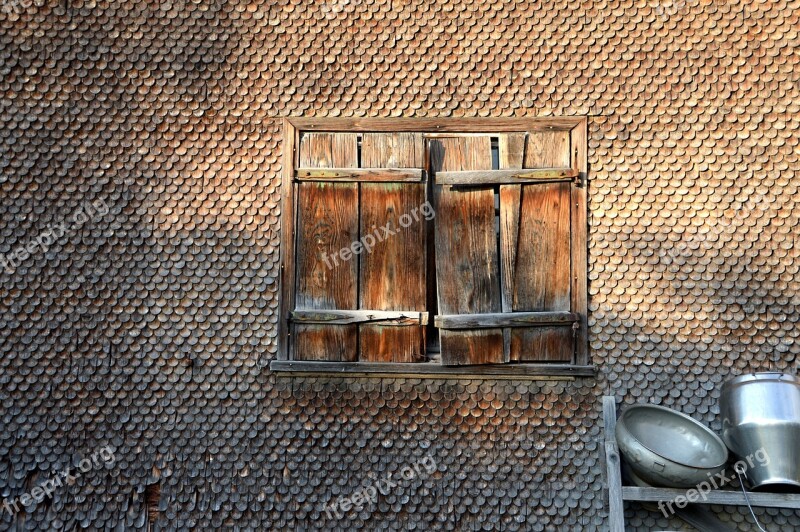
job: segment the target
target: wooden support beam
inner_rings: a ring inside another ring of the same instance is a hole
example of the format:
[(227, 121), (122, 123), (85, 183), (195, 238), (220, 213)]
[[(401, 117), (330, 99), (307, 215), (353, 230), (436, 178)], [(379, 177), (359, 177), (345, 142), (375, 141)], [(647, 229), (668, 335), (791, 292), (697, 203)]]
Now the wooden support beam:
[(474, 185), (497, 184), (529, 184), (533, 182), (554, 182), (574, 180), (580, 173), (574, 168), (562, 167), (556, 168), (496, 170), (466, 171), (458, 171), (436, 172), (435, 183), (439, 185)]
[[(622, 488), (623, 500), (646, 502), (672, 501), (678, 496), (686, 498), (688, 490), (669, 488), (626, 486)], [(748, 497), (752, 506), (757, 507), (764, 507), (800, 509), (800, 494), (753, 492), (748, 492)], [(699, 504), (734, 505), (746, 505), (744, 494), (739, 490), (715, 490), (705, 494), (705, 499), (700, 497), (692, 503)]]
[(603, 412), (608, 489), (609, 495), (609, 532), (624, 532), (624, 511), (623, 492), (621, 476), (621, 463), (615, 436), (616, 424), (616, 406), (614, 396), (603, 396)]
[(569, 326), (576, 322), (579, 318), (577, 314), (564, 311), (554, 311), (552, 312), (521, 312), (453, 315), (442, 315), (436, 316), (434, 321), (437, 328), (450, 330), (483, 328), (514, 327), (556, 326), (560, 325)]
[(428, 312), (404, 311), (347, 310), (296, 310), (291, 313), (290, 320), (295, 323), (312, 323), (332, 325), (344, 325), (358, 323), (380, 323), (384, 325), (428, 325)]
[(421, 182), (424, 175), (424, 170), (415, 168), (327, 168), (323, 169), (309, 168), (298, 168), (295, 173), (295, 179), (299, 181), (326, 181), (349, 182)]
[(569, 131), (586, 119), (581, 117), (544, 117), (522, 118), (509, 117), (499, 118), (485, 118), (481, 117), (469, 118), (391, 118), (291, 117), (287, 119), (293, 126), (302, 131), (313, 131), (338, 132), (349, 131), (372, 132), (419, 132), (442, 133), (448, 132), (457, 133), (488, 133), (538, 131)]

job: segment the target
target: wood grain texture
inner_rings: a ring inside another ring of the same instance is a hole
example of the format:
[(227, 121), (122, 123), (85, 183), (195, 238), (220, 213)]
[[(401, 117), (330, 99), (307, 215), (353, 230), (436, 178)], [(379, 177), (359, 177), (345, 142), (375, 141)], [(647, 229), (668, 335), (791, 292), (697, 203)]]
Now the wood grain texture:
[(547, 362), (560, 361), (567, 362), (572, 360), (574, 352), (573, 343), (573, 330), (571, 326), (545, 327), (511, 328), (510, 333), (510, 360), (522, 362)]
[(503, 170), (523, 169), (524, 155), (527, 136), (525, 133), (511, 133), (509, 134), (503, 134), (498, 136), (498, 152), (499, 158), (498, 169)]
[(282, 373), (286, 376), (320, 374), (373, 377), (385, 376), (417, 378), (425, 377), (438, 378), (451, 378), (456, 375), (460, 378), (469, 378), (484, 379), (488, 377), (512, 379), (553, 379), (557, 380), (572, 379), (576, 377), (596, 377), (597, 369), (591, 366), (577, 366), (570, 364), (501, 364), (462, 366), (444, 366), (435, 361), (420, 363), (329, 362), (313, 362), (273, 360), (270, 364), (270, 370)]
[(321, 183), (303, 183), (298, 187), (297, 278), (296, 309), (357, 309), (357, 260), (344, 260), (340, 255), (341, 249), (350, 247), (351, 243), (358, 238), (358, 193), (357, 184)]
[(334, 361), (351, 362), (356, 361), (357, 331), (355, 325), (316, 325), (296, 324), (294, 328), (295, 332), (295, 342), (292, 360), (323, 361)]
[[(360, 287), (359, 304), (362, 309), (389, 311), (425, 311), (426, 293), (426, 246), (427, 222), (420, 208), (425, 201), (425, 183), (362, 183), (360, 233), (363, 241), (371, 236), (372, 250), (360, 255)], [(392, 327), (367, 323), (359, 328), (359, 360), (381, 362), (420, 362), (425, 358), (425, 326)], [(393, 167), (417, 167), (421, 170), (424, 165), (424, 147), (422, 135), (414, 133), (373, 133), (362, 136), (362, 165), (376, 168)]]
[(571, 186), (571, 208), (572, 212), (571, 227), (571, 308), (581, 317), (575, 337), (575, 364), (585, 364), (589, 362), (588, 343), (588, 272), (587, 267), (588, 243), (587, 239), (588, 231), (587, 195), (588, 181), (588, 150), (587, 146), (588, 126), (588, 121), (584, 118), (571, 132), (571, 144), (573, 152), (573, 165), (580, 173), (576, 185)]
[(570, 133), (567, 131), (541, 131), (537, 132), (529, 132), (524, 163), (524, 168), (540, 168), (571, 167), (570, 138)]
[(403, 326), (408, 325), (424, 325), (428, 323), (428, 312), (402, 311), (347, 310), (296, 310), (291, 313), (291, 318), (293, 322), (329, 324), (376, 323), (380, 322), (389, 325)]
[(338, 132), (350, 131), (373, 132), (386, 132), (477, 133), (493, 133), (535, 131), (568, 131), (586, 119), (580, 117), (486, 118), (340, 118), (314, 118), (290, 117), (289, 122), (300, 130)]
[[(349, 247), (358, 237), (358, 184), (352, 183), (305, 182), (297, 185), (297, 244), (295, 308), (303, 310), (336, 309), (358, 309), (357, 259), (344, 260), (339, 254), (341, 249)], [(357, 356), (357, 325), (344, 325), (295, 324), (294, 360), (310, 360), (353, 361)], [(356, 167), (358, 163), (357, 134), (306, 133), (300, 139), (299, 165), (306, 167)]]
[[(672, 501), (679, 495), (686, 496), (686, 490), (673, 488), (622, 486), (622, 499), (628, 501), (643, 501), (647, 502)], [(787, 508), (800, 509), (800, 494), (792, 493), (778, 493), (748, 492), (748, 498), (752, 506), (759, 507)], [(747, 501), (740, 490), (715, 490), (706, 494), (706, 499), (702, 504), (729, 505), (746, 505)]]
[(463, 315), (437, 315), (434, 320), (437, 326), (443, 329), (460, 329), (506, 327), (523, 327), (551, 325), (571, 326), (579, 319), (576, 314), (569, 312), (509, 312), (504, 313), (467, 314)]
[(420, 182), (423, 178), (423, 170), (412, 168), (363, 168), (359, 169), (331, 168), (322, 169), (298, 168), (295, 174), (296, 181), (326, 181), (349, 182)]
[(504, 283), (510, 287), (512, 311), (568, 311), (570, 307), (570, 184), (521, 185), (519, 195), (508, 187), (502, 187), (500, 212), (501, 222), (501, 254), (515, 257), (513, 261), (509, 260), (508, 268), (504, 270)]
[[(503, 171), (515, 171), (523, 168), (524, 158), (527, 139), (527, 133), (511, 133), (498, 136), (498, 168)], [(501, 308), (504, 313), (512, 312), (511, 292), (506, 275), (502, 272), (507, 272), (515, 260), (515, 249), (513, 254), (501, 251), (500, 255), (501, 279)], [(511, 361), (511, 328), (503, 327), (504, 351), (504, 360)], [(520, 186), (500, 186), (497, 201), (502, 203), (504, 189), (509, 189), (518, 196), (520, 190)], [(499, 233), (502, 238), (504, 220), (498, 216)], [(518, 220), (505, 220), (506, 224), (511, 221), (513, 227), (518, 227)], [(511, 192), (506, 191), (506, 196)], [(520, 200), (517, 196), (516, 201)]]
[(497, 184), (514, 184), (528, 182), (572, 181), (578, 174), (574, 168), (562, 167), (564, 168), (551, 168), (508, 170), (470, 171), (438, 172), (436, 176), (436, 184), (466, 185)]
[[(434, 190), (437, 217), (435, 226), (438, 309), (441, 314), (472, 314), (501, 312), (499, 270), (495, 224), (494, 189), (490, 186), (459, 189), (445, 185), (435, 185)], [(501, 363), (505, 360), (502, 328), (471, 331), (440, 330), (442, 363), (446, 365)], [(491, 145), (489, 137), (439, 138), (431, 142), (431, 164), (436, 171), (491, 170)]]
[(289, 324), (289, 315), (294, 306), (295, 280), (295, 208), (296, 196), (295, 185), (292, 178), (296, 163), (298, 136), (298, 132), (289, 121), (284, 120), (283, 127), (283, 135), (281, 185), (281, 244), (280, 248), (281, 260), (280, 280), (281, 286), (280, 318), (278, 326), (278, 335), (279, 347), (277, 357), (283, 360), (289, 360), (289, 346), (293, 339)]
[[(501, 185), (500, 190), (500, 241), (502, 264), (503, 310), (509, 312), (570, 311), (570, 264), (571, 256), (570, 183), (549, 184), (538, 183), (522, 185)], [(569, 328), (555, 327), (506, 330), (510, 361), (570, 361), (574, 353), (573, 331)], [(529, 133), (525, 156), (525, 166), (537, 165), (562, 164), (570, 162), (569, 142), (563, 142), (561, 132), (534, 133)]]
[(609, 532), (624, 532), (624, 509), (621, 474), (621, 461), (615, 437), (616, 425), (616, 405), (614, 397), (604, 395), (602, 402), (605, 439), (606, 467), (609, 496)]
[[(503, 274), (505, 291), (513, 312), (570, 311), (570, 212), (569, 208), (570, 184), (519, 185), (519, 191), (501, 186), (501, 254), (505, 257)], [(573, 333), (571, 329), (555, 328), (532, 328), (511, 330), (509, 360), (514, 361), (570, 361), (574, 352)]]

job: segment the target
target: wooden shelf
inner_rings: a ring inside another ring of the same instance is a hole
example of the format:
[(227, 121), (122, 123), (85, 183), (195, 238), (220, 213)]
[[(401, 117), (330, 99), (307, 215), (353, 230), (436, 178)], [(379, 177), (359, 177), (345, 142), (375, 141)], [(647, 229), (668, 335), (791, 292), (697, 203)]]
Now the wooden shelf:
[[(609, 531), (614, 532), (624, 532), (624, 501), (641, 502), (674, 502), (678, 497), (687, 498), (688, 489), (627, 486), (622, 486), (621, 461), (615, 437), (616, 423), (616, 400), (610, 396), (603, 396), (603, 411), (609, 499)], [(711, 504), (745, 506), (749, 500), (751, 506), (796, 509), (800, 509), (800, 494), (790, 494), (755, 492), (748, 492), (747, 499), (741, 491), (727, 490), (714, 490), (686, 505), (683, 509), (676, 509), (675, 515), (694, 526), (699, 530), (709, 532), (726, 531), (730, 529), (717, 519), (714, 514), (697, 506)]]
[[(623, 486), (622, 491), (623, 500), (645, 502), (672, 501), (679, 496), (686, 498), (687, 489)], [(748, 492), (747, 496), (752, 506), (781, 508), (800, 509), (800, 494), (788, 494), (757, 492)], [(727, 490), (715, 490), (705, 494), (705, 500), (701, 498), (692, 504), (745, 505), (747, 502), (742, 491)]]

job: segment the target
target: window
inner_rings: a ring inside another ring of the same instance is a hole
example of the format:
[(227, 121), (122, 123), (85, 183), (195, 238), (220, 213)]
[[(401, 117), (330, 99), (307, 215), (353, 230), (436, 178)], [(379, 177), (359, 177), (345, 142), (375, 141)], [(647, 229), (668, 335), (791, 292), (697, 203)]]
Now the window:
[(270, 365), (273, 370), (360, 373), (558, 375), (589, 374), (586, 331), (586, 120), (581, 118), (535, 119), (291, 119), (286, 122), (282, 226), (282, 291), (278, 358)]

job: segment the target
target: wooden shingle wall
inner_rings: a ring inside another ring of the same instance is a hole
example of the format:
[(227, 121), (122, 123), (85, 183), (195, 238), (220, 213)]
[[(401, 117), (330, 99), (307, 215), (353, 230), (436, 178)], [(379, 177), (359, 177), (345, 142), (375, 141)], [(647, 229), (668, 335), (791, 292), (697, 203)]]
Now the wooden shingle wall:
[[(608, 392), (624, 402), (651, 401), (679, 409), (717, 428), (719, 384), (732, 372), (793, 368), (800, 353), (798, 210), (800, 100), (797, 2), (632, 1), (564, 2), (379, 0), (256, 2), (53, 2), (0, 1), (0, 359), (0, 496), (10, 501), (109, 444), (117, 460), (89, 470), (25, 512), (0, 511), (0, 529), (196, 529), (599, 530), (606, 523), (599, 398)], [(279, 283), (281, 117), (288, 116), (496, 116), (589, 115), (589, 339), (599, 378), (559, 382), (325, 378), (279, 379), (266, 369), (276, 350)], [(397, 484), (371, 506), (329, 518), (324, 506), (431, 454), (437, 472)], [(630, 530), (675, 529), (678, 524), (630, 506)], [(797, 529), (800, 515), (755, 509), (767, 528)], [(728, 509), (719, 516), (742, 531), (753, 526), (739, 509)]]

